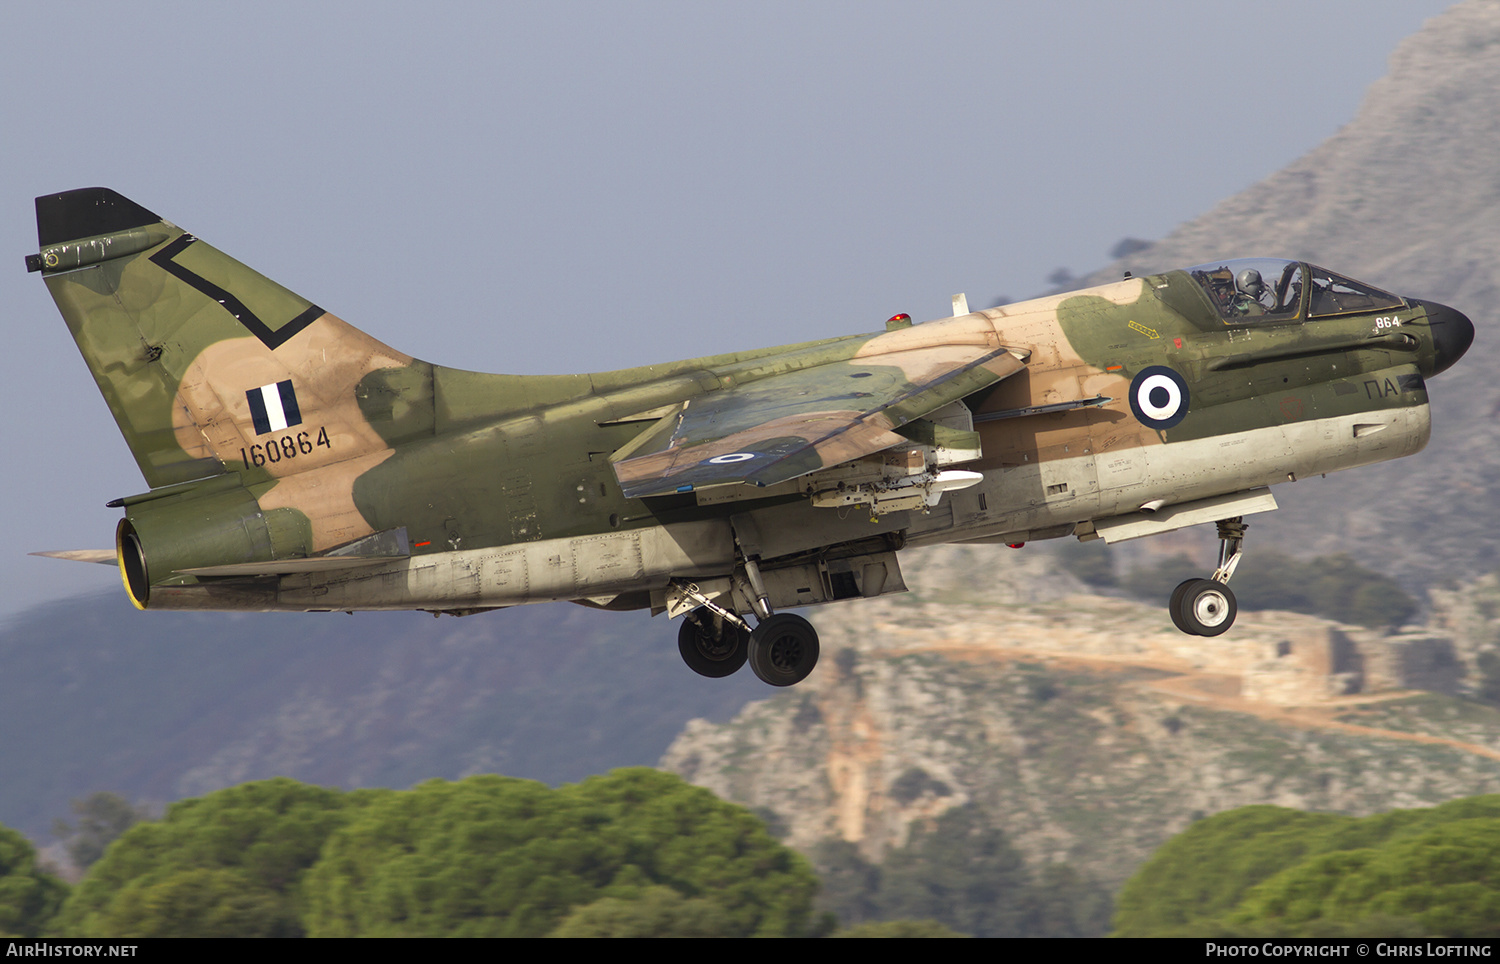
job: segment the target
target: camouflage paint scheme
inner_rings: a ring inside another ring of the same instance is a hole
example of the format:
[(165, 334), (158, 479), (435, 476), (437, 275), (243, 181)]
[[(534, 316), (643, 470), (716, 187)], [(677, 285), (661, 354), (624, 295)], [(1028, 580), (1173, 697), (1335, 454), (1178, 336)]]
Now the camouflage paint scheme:
[(27, 265), (41, 271), (151, 489), (123, 500), (115, 555), (137, 607), (278, 610), (422, 609), (460, 614), (549, 599), (681, 613), (713, 599), (735, 614), (758, 613), (752, 581), (773, 608), (904, 589), (893, 553), (907, 544), (1121, 534), (1177, 527), (1151, 518), (1154, 507), (1181, 508), (1180, 525), (1275, 507), (1266, 485), (1410, 454), (1426, 444), (1430, 424), (1425, 378), (1452, 364), (1473, 339), (1468, 318), (1445, 306), (1388, 296), (1380, 308), (1308, 319), (1309, 267), (1300, 266), (1302, 306), (1274, 323), (1225, 321), (1203, 279), (1179, 270), (914, 325), (894, 318), (885, 331), (604, 373), (550, 377), (482, 374), (433, 366), (390, 348), (114, 192), (95, 187), (37, 199), (40, 251)]

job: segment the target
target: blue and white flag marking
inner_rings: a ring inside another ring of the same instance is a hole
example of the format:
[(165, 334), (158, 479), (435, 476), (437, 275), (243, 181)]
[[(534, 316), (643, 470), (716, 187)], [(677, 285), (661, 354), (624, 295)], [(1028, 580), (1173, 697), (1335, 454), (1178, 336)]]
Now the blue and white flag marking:
[(292, 381), (289, 379), (246, 391), (256, 435), (262, 435), (303, 423)]

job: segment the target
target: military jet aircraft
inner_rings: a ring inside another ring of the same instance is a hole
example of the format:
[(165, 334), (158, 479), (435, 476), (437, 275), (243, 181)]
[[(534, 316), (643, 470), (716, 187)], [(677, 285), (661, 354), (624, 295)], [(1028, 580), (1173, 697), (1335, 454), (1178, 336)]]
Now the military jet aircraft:
[(957, 295), (951, 317), (918, 324), (898, 314), (876, 332), (597, 374), (530, 376), (482, 374), (430, 365), (385, 345), (112, 190), (91, 187), (36, 199), (40, 253), (27, 256), (27, 269), (41, 272), (150, 488), (107, 504), (123, 509), (114, 550), (46, 553), (118, 565), (130, 600), (141, 609), (344, 611), (414, 609), (461, 615), (550, 600), (682, 617), (678, 650), (694, 672), (722, 678), (748, 664), (761, 680), (784, 687), (805, 679), (819, 656), (811, 623), (787, 609), (903, 591), (900, 549), (942, 542), (1013, 544), (1066, 536), (1115, 542), (1212, 522), (1222, 539), (1218, 568), (1172, 593), (1169, 614), (1183, 632), (1213, 637), (1233, 624), (1237, 603), (1228, 585), (1241, 555), (1245, 516), (1276, 508), (1270, 485), (1416, 453), (1429, 438), (1427, 379), (1457, 362), (1475, 335), (1470, 320), (1452, 307), (1403, 297), (1298, 260), (1221, 261), (975, 312)]

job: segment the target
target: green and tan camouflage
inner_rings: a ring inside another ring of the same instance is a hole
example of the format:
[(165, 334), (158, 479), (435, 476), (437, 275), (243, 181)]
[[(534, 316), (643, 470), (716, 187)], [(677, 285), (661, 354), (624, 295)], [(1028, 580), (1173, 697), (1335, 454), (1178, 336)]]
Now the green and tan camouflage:
[(678, 646), (696, 672), (722, 677), (748, 660), (759, 677), (781, 686), (804, 678), (817, 658), (817, 636), (803, 618), (779, 610), (904, 590), (897, 554), (904, 547), (945, 542), (1015, 543), (1064, 536), (1115, 541), (1216, 521), (1226, 548), (1213, 578), (1185, 582), (1172, 599), (1173, 620), (1187, 632), (1214, 636), (1234, 621), (1232, 577), (1247, 514), (1275, 508), (1272, 484), (1417, 453), (1430, 434), (1426, 379), (1455, 363), (1473, 340), (1473, 324), (1458, 310), (1389, 293), (1303, 262), (1264, 258), (1213, 263), (972, 313), (957, 296), (954, 317), (914, 324), (901, 315), (873, 333), (596, 374), (537, 376), (482, 374), (430, 365), (385, 345), (117, 193), (93, 187), (36, 199), (40, 251), (26, 262), (43, 276), (140, 467), (149, 491), (111, 502), (124, 510), (111, 557), (139, 609), (344, 611), (417, 609), (459, 615), (548, 600), (685, 616)]

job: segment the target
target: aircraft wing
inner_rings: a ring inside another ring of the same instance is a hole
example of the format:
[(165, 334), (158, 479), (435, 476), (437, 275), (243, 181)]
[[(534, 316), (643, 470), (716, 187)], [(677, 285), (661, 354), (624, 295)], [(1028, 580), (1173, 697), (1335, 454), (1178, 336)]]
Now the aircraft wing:
[(695, 398), (678, 407), (614, 455), (614, 468), (626, 497), (635, 498), (685, 492), (706, 486), (736, 483), (769, 486), (908, 442), (896, 430), (907, 423), (988, 386), (1024, 368), (1025, 351), (981, 345), (948, 344), (866, 355), (776, 374)]

